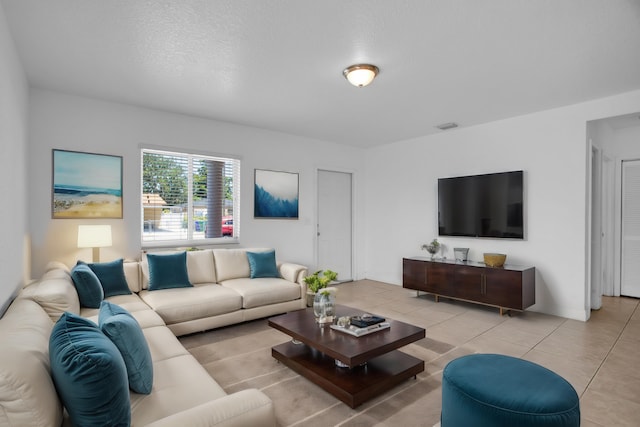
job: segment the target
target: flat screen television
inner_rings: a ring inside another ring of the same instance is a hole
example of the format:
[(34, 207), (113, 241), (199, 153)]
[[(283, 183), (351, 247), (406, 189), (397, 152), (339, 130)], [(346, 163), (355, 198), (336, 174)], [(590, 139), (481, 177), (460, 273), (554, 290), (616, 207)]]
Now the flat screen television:
[(438, 224), (440, 236), (457, 236), (520, 239), (524, 239), (523, 200), (524, 196), (523, 181), (523, 171), (511, 171), (507, 172), (438, 179)]

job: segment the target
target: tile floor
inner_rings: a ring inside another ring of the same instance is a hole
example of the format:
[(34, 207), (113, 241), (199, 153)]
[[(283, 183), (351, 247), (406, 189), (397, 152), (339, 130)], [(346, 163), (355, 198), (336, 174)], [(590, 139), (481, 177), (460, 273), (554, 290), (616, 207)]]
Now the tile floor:
[(430, 296), (380, 282), (364, 280), (338, 285), (337, 302), (365, 312), (370, 312), (421, 326), (426, 329), (426, 338), (404, 347), (403, 351), (425, 360), (425, 371), (414, 380), (410, 380), (355, 409), (350, 408), (272, 358), (270, 348), (291, 338), (267, 326), (264, 319), (179, 338), (183, 343), (228, 393), (251, 387), (259, 388), (274, 401), (278, 426), (377, 426), (433, 426), (439, 421), (441, 402), (441, 384), (442, 370), (449, 361), (466, 354), (478, 352), (507, 354), (536, 362), (560, 374), (572, 384), (581, 398), (582, 427), (613, 426), (640, 426), (640, 311), (638, 299), (605, 297), (602, 310), (593, 312), (590, 321), (583, 322), (527, 311), (510, 316), (499, 316), (498, 309), (443, 299), (437, 303)]
[[(583, 322), (528, 311), (500, 317), (495, 308), (445, 300), (435, 303), (432, 297), (422, 293), (416, 298), (416, 292), (383, 283), (366, 280), (339, 285), (337, 299), (339, 303), (421, 326), (427, 330), (427, 340), (433, 340), (445, 348), (436, 349), (432, 364), (442, 358), (442, 367), (453, 357), (443, 357), (449, 353), (490, 352), (511, 355), (538, 363), (560, 374), (574, 386), (581, 400), (582, 426), (640, 426), (640, 300), (622, 297), (603, 297), (603, 308), (593, 312), (589, 321)], [(425, 347), (433, 349), (427, 341)]]

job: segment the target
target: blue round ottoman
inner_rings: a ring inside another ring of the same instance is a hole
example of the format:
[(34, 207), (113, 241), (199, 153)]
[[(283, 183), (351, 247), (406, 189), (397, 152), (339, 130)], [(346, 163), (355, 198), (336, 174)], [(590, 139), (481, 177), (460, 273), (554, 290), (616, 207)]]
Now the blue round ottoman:
[(528, 361), (508, 356), (493, 354), (473, 354), (456, 359), (448, 363), (443, 372), (441, 427), (497, 427), (501, 426), (520, 427), (536, 426), (571, 427), (578, 427), (580, 423), (579, 399), (575, 390), (564, 378), (541, 366)]

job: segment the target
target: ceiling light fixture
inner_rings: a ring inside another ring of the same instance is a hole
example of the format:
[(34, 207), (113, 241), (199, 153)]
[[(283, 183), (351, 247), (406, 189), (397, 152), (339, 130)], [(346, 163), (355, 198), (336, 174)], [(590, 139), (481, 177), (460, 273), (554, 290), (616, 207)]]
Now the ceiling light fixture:
[(377, 66), (369, 64), (357, 64), (347, 67), (343, 72), (343, 74), (348, 81), (353, 85), (357, 87), (362, 87), (366, 86), (372, 82), (379, 72), (379, 68)]

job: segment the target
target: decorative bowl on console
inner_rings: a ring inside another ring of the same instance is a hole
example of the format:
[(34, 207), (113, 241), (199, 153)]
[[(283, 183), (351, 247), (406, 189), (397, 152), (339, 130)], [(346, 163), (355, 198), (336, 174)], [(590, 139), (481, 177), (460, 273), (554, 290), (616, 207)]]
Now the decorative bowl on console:
[(507, 255), (506, 254), (492, 253), (484, 253), (484, 262), (486, 266), (491, 267), (503, 267), (505, 263)]

